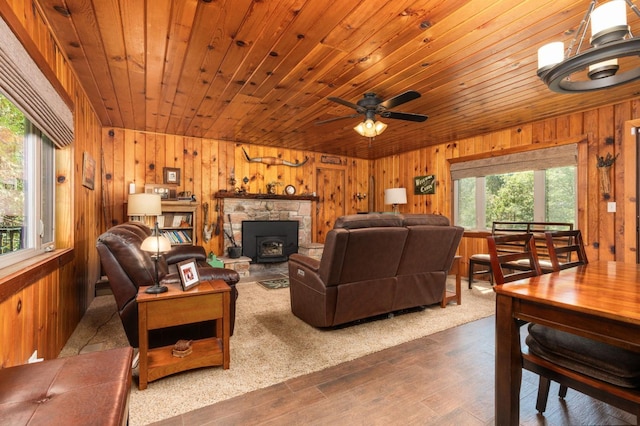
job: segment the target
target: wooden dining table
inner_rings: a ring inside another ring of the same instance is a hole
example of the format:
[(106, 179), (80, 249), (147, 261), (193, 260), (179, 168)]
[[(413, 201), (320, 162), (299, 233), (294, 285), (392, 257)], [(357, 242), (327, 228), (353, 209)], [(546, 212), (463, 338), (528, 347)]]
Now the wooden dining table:
[(520, 391), (522, 376), (522, 363), (520, 331), (518, 319), (545, 325), (635, 351), (640, 353), (640, 264), (608, 261), (597, 261), (581, 266), (495, 286), (496, 298), (495, 413), (495, 425), (519, 425)]

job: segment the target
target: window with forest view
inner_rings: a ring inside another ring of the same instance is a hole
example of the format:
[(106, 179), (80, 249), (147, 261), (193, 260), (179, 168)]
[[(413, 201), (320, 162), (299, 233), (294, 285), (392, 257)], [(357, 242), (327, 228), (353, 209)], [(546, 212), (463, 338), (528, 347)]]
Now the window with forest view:
[(54, 200), (54, 181), (55, 149), (53, 143), (37, 129), (9, 99), (0, 93), (0, 234), (1, 240), (0, 267), (32, 255), (53, 246)]
[(568, 222), (576, 224), (577, 201), (576, 192), (576, 165), (550, 168), (545, 170), (533, 170), (458, 179), (454, 181), (455, 201), (455, 223), (467, 229), (491, 229), (493, 221), (523, 221)]

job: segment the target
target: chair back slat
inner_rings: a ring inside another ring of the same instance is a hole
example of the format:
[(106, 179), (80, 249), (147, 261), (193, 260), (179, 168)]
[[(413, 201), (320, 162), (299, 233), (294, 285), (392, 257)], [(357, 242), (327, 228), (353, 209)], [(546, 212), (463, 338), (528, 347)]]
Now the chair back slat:
[(587, 264), (588, 262), (583, 240), (580, 230), (573, 230), (569, 231), (558, 231), (546, 232), (545, 234), (549, 255), (554, 271), (571, 268), (580, 265)]
[(488, 236), (487, 239), (492, 268), (496, 284), (502, 284), (524, 278), (540, 275), (541, 271), (538, 259), (535, 241), (533, 234), (529, 233), (523, 233), (519, 234), (505, 234)]

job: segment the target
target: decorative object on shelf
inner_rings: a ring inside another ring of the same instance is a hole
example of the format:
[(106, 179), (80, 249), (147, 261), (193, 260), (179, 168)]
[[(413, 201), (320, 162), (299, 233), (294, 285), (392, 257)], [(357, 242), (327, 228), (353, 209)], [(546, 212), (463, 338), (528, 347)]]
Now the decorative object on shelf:
[(83, 152), (83, 157), (82, 180), (82, 185), (92, 190), (94, 189), (95, 181), (95, 161), (91, 155), (87, 152)]
[(305, 157), (305, 160), (301, 162), (295, 161), (297, 162), (292, 162), (275, 157), (259, 157), (251, 158), (243, 147), (242, 150), (247, 161), (252, 162), (256, 162), (265, 164), (270, 165), (284, 165), (292, 167), (299, 167), (303, 165), (308, 161), (309, 157)]
[(172, 356), (182, 358), (191, 354), (193, 350), (192, 349), (192, 340), (181, 339), (175, 344), (172, 350)]
[(232, 245), (227, 249), (229, 257), (234, 259), (239, 258), (242, 254), (242, 248), (237, 243), (233, 234), (233, 230), (232, 225), (231, 216), (232, 215), (228, 214), (229, 227), (231, 232), (229, 234), (225, 229), (224, 232)]
[(295, 195), (296, 191), (296, 190), (295, 186), (291, 185), (286, 185), (284, 191), (285, 194), (288, 195)]
[(163, 183), (167, 184), (171, 184), (180, 185), (180, 170), (179, 168), (175, 168), (163, 167)]
[(406, 188), (389, 188), (384, 190), (384, 203), (387, 205), (392, 205), (393, 210), (394, 214), (399, 214), (398, 204), (406, 204), (407, 202)]
[(141, 250), (150, 253), (152, 258), (154, 259), (155, 267), (155, 280), (154, 285), (145, 290), (146, 293), (155, 294), (166, 292), (169, 288), (160, 285), (159, 280), (158, 262), (163, 253), (165, 253), (171, 250), (171, 242), (165, 237), (160, 235), (160, 232), (156, 221), (152, 235), (146, 238), (141, 245)]
[(354, 197), (359, 201), (363, 201), (361, 200), (366, 199), (367, 195), (366, 193), (362, 193), (358, 192)]
[[(560, 93), (582, 93), (617, 86), (640, 78), (640, 67), (634, 62), (626, 62), (637, 66), (617, 74), (619, 69), (618, 58), (635, 57), (640, 56), (640, 39), (633, 37), (627, 21), (626, 4), (636, 15), (640, 16), (640, 12), (630, 0), (612, 0), (595, 8), (597, 1), (592, 0), (578, 28), (565, 53), (563, 42), (555, 42), (544, 45), (538, 51), (538, 76), (551, 90)], [(590, 49), (580, 52), (585, 39), (589, 20), (591, 25)], [(579, 73), (588, 68), (585, 79)], [(575, 45), (577, 51), (572, 55)]]
[(275, 181), (271, 181), (273, 182), (267, 183), (266, 187), (268, 195), (269, 194), (276, 194), (277, 192), (277, 186), (283, 185), (282, 184), (282, 183)]
[(435, 188), (436, 184), (435, 175), (428, 175), (426, 176), (418, 176), (414, 178), (414, 195), (431, 194), (435, 194)]
[(199, 279), (195, 257), (178, 263), (177, 264), (183, 290), (187, 290), (193, 287), (199, 283)]
[(599, 171), (601, 192), (605, 198), (608, 198), (610, 191), (610, 171), (611, 167), (617, 158), (619, 154), (615, 154), (617, 155), (613, 157), (611, 153), (607, 153), (606, 157), (597, 156), (597, 166)]

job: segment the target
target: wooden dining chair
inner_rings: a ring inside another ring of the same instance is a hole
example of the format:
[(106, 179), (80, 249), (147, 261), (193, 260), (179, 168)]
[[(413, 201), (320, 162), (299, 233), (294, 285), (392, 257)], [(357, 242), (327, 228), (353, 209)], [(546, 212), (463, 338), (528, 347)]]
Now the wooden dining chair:
[(545, 232), (546, 244), (553, 270), (557, 271), (574, 267), (588, 263), (587, 257), (582, 236), (580, 230), (571, 230), (569, 231), (553, 231)]
[(534, 276), (540, 275), (541, 271), (538, 259), (534, 236), (530, 233), (520, 233), (522, 234), (500, 235), (495, 235), (487, 237), (491, 267), (493, 273), (495, 284), (499, 285), (513, 281)]

